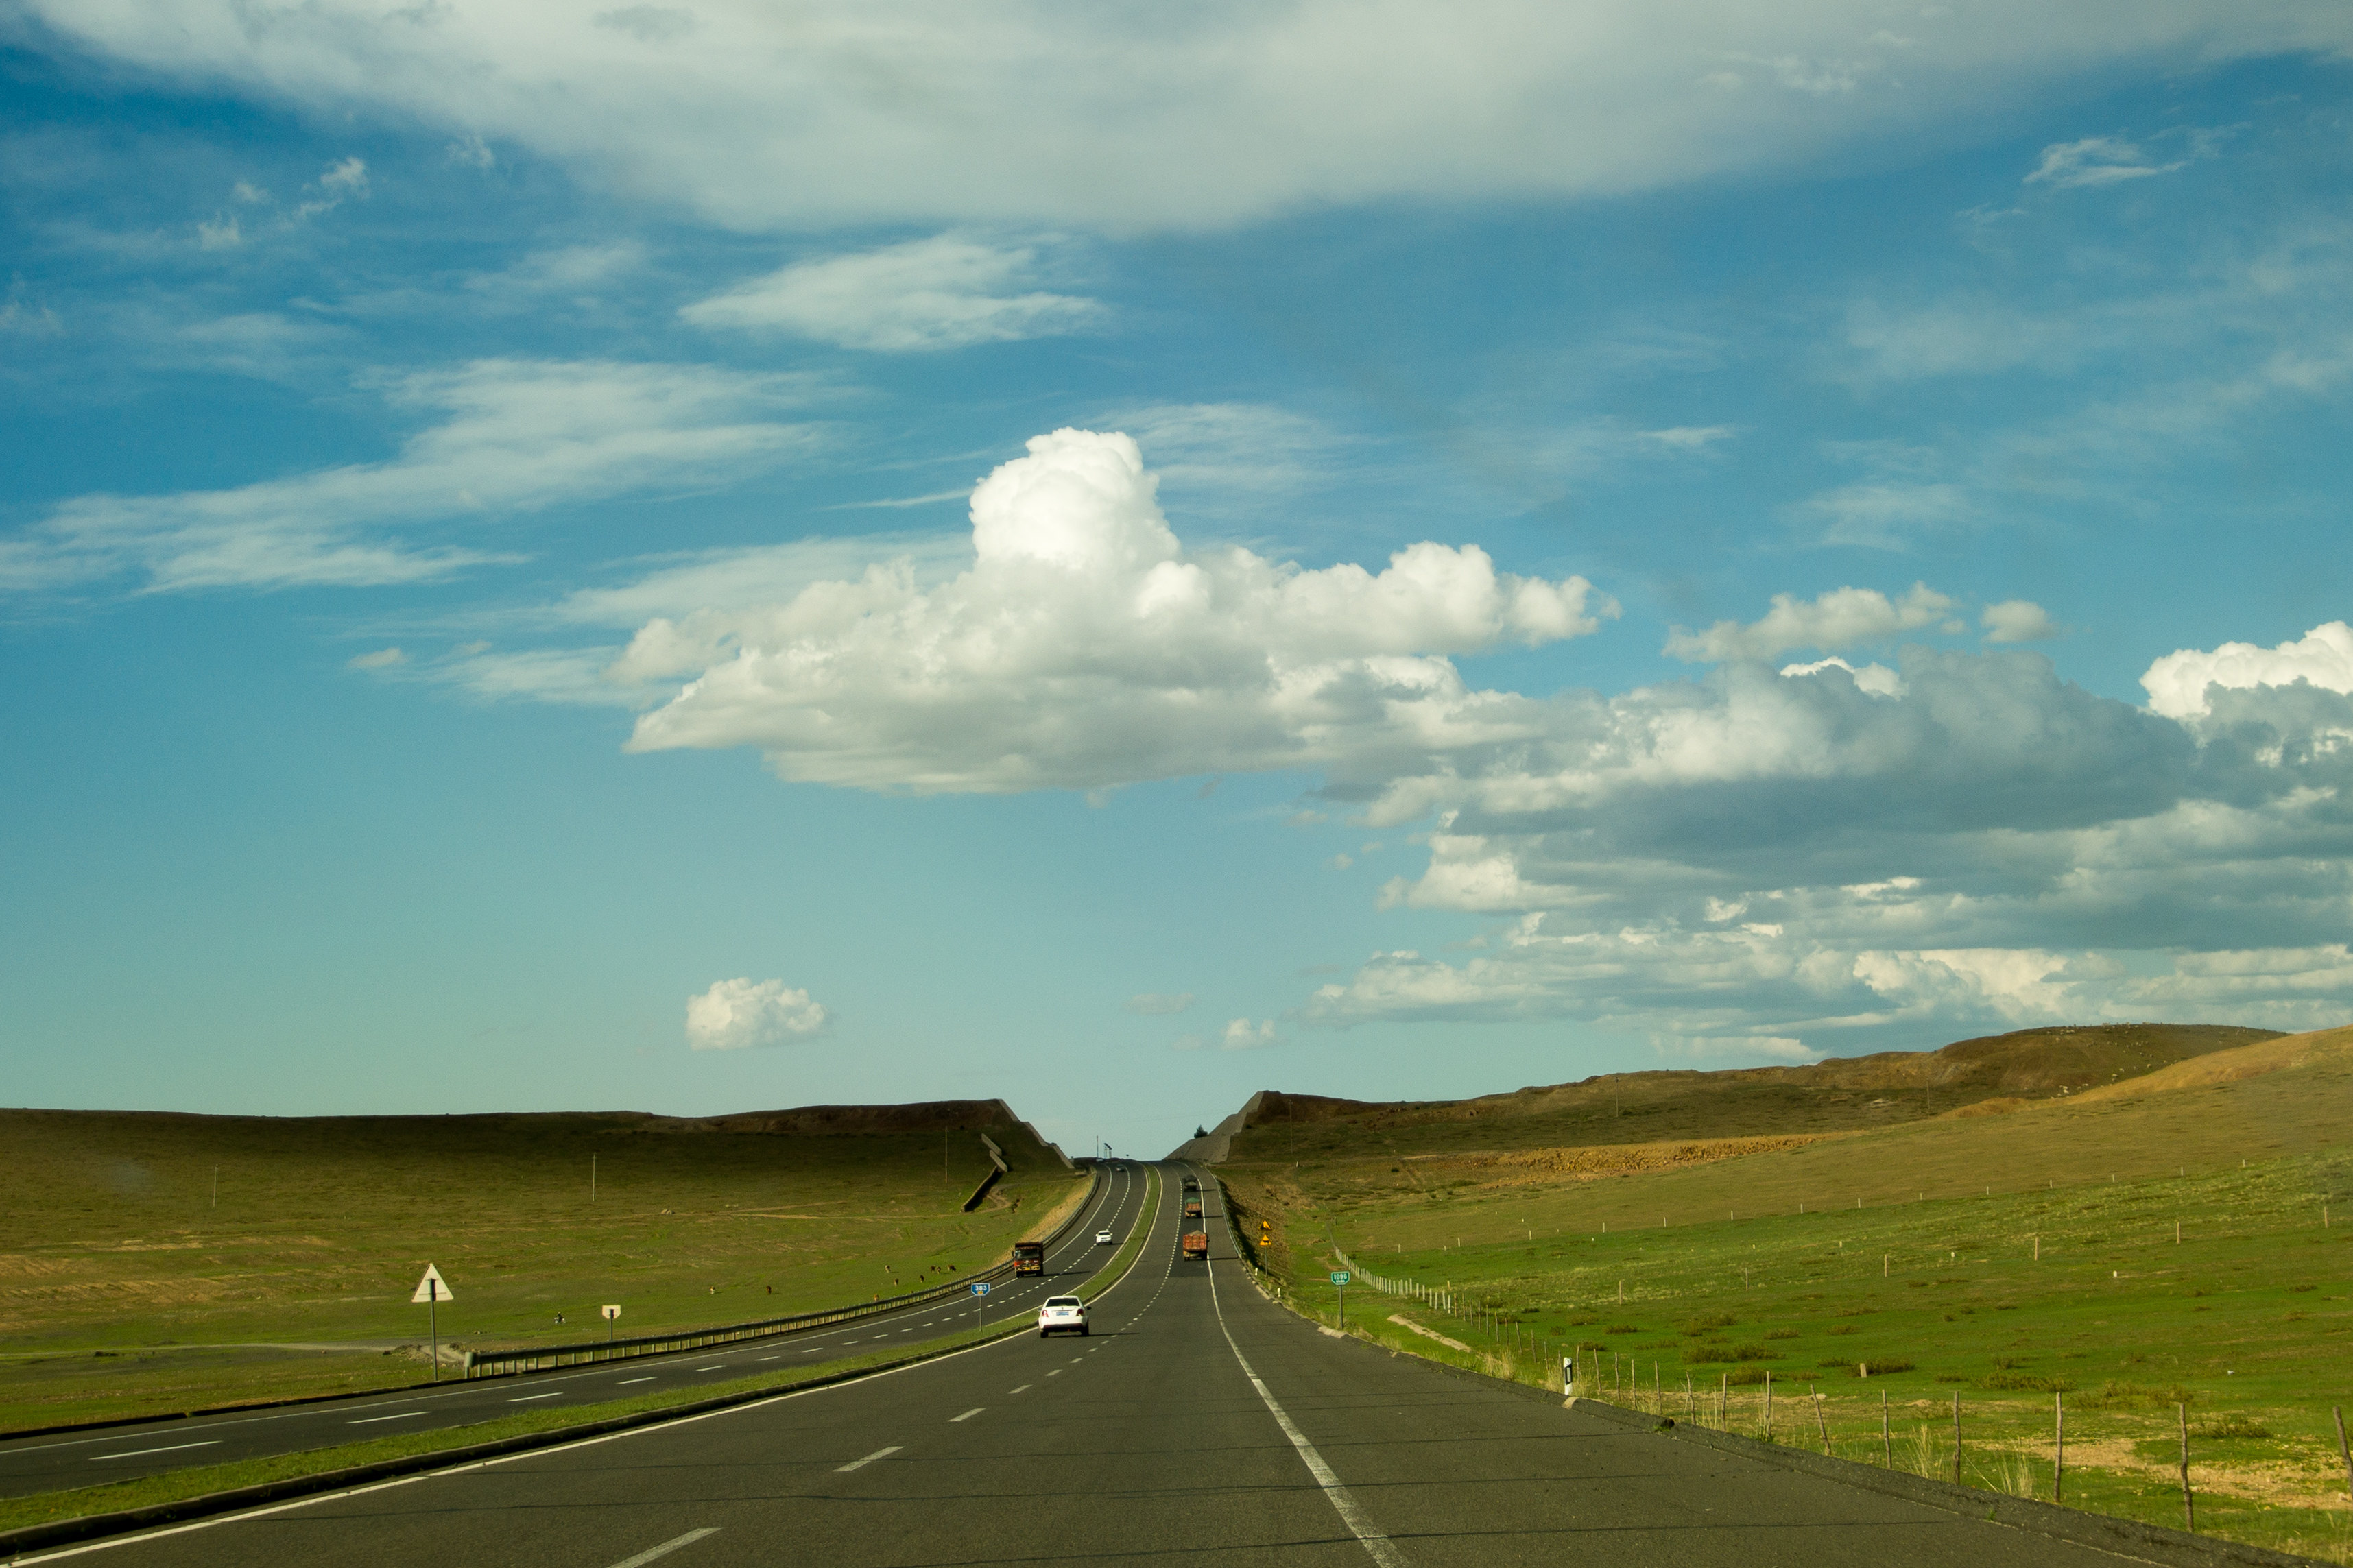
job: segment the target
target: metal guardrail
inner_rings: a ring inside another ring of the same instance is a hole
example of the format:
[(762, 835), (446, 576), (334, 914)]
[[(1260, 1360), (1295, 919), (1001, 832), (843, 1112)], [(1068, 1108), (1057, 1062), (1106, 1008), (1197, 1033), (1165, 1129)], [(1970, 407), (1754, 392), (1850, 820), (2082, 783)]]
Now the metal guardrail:
[[(948, 1284), (854, 1306), (672, 1333), (511, 1351), (467, 1352), (463, 1377), (470, 1379), (590, 1364), (779, 1335), (899, 1310), (967, 1293), (975, 1281), (991, 1281), (1012, 1277), (1014, 1266), (1010, 1259)], [(1050, 1248), (1080, 1224), (1103, 1189), (1103, 1168), (1096, 1167), (1087, 1191), (1068, 1218), (1044, 1239)]]

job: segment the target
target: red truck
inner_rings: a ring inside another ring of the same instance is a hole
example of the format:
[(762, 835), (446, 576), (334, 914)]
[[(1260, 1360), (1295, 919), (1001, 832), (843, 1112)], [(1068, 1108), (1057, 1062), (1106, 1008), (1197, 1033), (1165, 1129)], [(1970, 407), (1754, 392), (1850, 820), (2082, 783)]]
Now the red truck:
[(1185, 1219), (1197, 1221), (1202, 1218), (1203, 1207), (1201, 1200), (1197, 1196), (1187, 1200), (1183, 1206), (1183, 1215)]
[(1017, 1276), (1042, 1276), (1046, 1272), (1045, 1246), (1042, 1241), (1020, 1241), (1014, 1244), (1012, 1253)]
[(1206, 1231), (1192, 1231), (1185, 1234), (1181, 1240), (1182, 1255), (1188, 1259), (1207, 1259), (1208, 1252), (1208, 1239)]

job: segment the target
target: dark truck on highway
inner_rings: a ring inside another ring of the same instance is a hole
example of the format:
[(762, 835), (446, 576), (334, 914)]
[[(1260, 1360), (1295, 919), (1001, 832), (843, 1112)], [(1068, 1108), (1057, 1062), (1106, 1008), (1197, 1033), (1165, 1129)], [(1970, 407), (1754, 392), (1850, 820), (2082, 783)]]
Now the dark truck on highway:
[(1013, 1245), (1012, 1253), (1016, 1276), (1042, 1276), (1046, 1273), (1045, 1259), (1046, 1247), (1043, 1241), (1018, 1241)]

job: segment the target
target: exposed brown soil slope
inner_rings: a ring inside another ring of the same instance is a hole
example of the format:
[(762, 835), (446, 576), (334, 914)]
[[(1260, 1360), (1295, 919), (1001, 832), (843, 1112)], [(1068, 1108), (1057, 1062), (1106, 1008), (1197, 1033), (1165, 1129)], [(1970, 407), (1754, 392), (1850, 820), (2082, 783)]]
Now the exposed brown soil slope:
[(1258, 1097), (1232, 1139), (1229, 1159), (1251, 1162), (1359, 1153), (1389, 1155), (1607, 1145), (1830, 1133), (1883, 1127), (1950, 1113), (1992, 1100), (2020, 1104), (2075, 1095), (2123, 1083), (2218, 1052), (2278, 1039), (2277, 1032), (2224, 1026), (2137, 1024), (2033, 1029), (1962, 1041), (1932, 1052), (1890, 1052), (1800, 1066), (1619, 1074), (1458, 1101), (1370, 1103), (1270, 1090)]

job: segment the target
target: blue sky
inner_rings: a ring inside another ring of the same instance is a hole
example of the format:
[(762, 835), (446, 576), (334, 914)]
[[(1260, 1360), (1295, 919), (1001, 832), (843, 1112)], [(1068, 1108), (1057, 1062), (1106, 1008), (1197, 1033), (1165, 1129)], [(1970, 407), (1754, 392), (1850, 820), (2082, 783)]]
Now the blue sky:
[(2353, 366), (2352, 22), (2340, 5), (1647, 5), (1124, 9), (702, 5), (360, 7), (23, 1), (1, 15), (0, 644), (7, 662), (0, 962), (10, 1102), (281, 1112), (634, 1107), (670, 1111), (1002, 1093), (1066, 1144), (1155, 1152), (1262, 1086), (1375, 1098), (1456, 1096), (1630, 1068), (1810, 1060), (2044, 1023), (2158, 1018), (2313, 1028), (2353, 1017), (2347, 396)]

